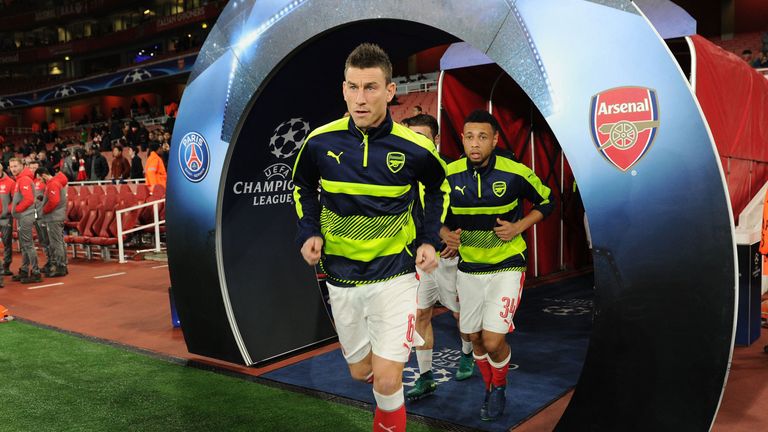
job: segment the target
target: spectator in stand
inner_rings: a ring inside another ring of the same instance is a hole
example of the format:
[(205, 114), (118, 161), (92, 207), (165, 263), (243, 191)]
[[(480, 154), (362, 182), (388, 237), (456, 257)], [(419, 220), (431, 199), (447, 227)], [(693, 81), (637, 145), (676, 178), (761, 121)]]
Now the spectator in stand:
[(741, 54), (742, 59), (746, 62), (751, 65), (753, 61), (753, 54), (751, 50), (749, 49), (744, 49)]
[(33, 145), (29, 147), (30, 148), (23, 150), (26, 152), (25, 156), (28, 156), (35, 152), (35, 154), (38, 152), (45, 149), (47, 141), (39, 137), (38, 137), (34, 139), (34, 141)]
[(49, 240), (49, 246), (46, 251), (49, 269), (46, 273), (46, 277), (61, 277), (67, 274), (65, 245), (63, 237), (64, 231), (64, 222), (66, 218), (67, 196), (66, 186), (68, 182), (66, 176), (60, 172), (53, 177), (46, 168), (40, 168), (35, 171), (36, 179), (44, 184), (44, 195), (41, 208), (41, 219), (47, 228), (46, 236)]
[(757, 58), (753, 61), (752, 66), (755, 68), (768, 68), (768, 53), (764, 52), (760, 52), (760, 53)]
[(79, 165), (77, 157), (74, 153), (71, 154), (63, 150), (60, 163), (60, 171), (67, 177), (69, 181), (73, 181), (77, 180), (77, 176)]
[(767, 31), (763, 33), (761, 37), (762, 45), (761, 51), (764, 52), (768, 52), (768, 31)]
[(98, 146), (99, 150), (108, 151), (112, 149), (110, 145), (109, 140), (104, 140), (101, 131), (94, 131), (92, 135), (93, 135), (92, 140), (94, 145)]
[(134, 146), (137, 138), (132, 132), (131, 129), (130, 124), (129, 122), (125, 122), (122, 126), (121, 133), (122, 134), (118, 136), (126, 139), (129, 145), (134, 142)]
[[(0, 236), (4, 247), (2, 264), (3, 266), (2, 275), (12, 275), (10, 267), (12, 261), (13, 221), (10, 211), (10, 204), (12, 200), (15, 182), (10, 176), (6, 174), (4, 169), (7, 165), (3, 164), (0, 168), (0, 205), (3, 207), (0, 210)], [(2, 285), (2, 279), (0, 276), (0, 285)]]
[[(111, 119), (109, 127), (110, 131), (110, 138), (113, 140), (118, 139), (123, 136), (122, 125), (118, 119), (114, 118)], [(114, 109), (112, 113), (116, 112)]]
[(128, 130), (124, 129), (124, 137), (126, 138), (128, 145), (136, 147), (139, 146), (138, 126), (138, 122), (133, 121), (127, 125), (127, 129)]
[(148, 102), (145, 98), (142, 97), (140, 103), (140, 112), (143, 114), (149, 114), (150, 110), (150, 106)]
[[(148, 148), (149, 139), (149, 135), (148, 131), (143, 124), (136, 122), (135, 124), (136, 129), (135, 131), (137, 139), (137, 144), (141, 147), (142, 151), (146, 152)], [(132, 124), (132, 130), (134, 130), (134, 126)]]
[(49, 171), (54, 174), (60, 171), (61, 167), (61, 162), (65, 155), (65, 153), (63, 150), (63, 145), (61, 142), (57, 142), (53, 147), (52, 151), (48, 153), (48, 159), (51, 167)]
[(104, 180), (109, 173), (109, 166), (106, 159), (101, 152), (98, 144), (93, 144), (89, 147), (90, 155), (90, 162), (89, 179), (92, 181), (97, 181)]
[(111, 168), (111, 174), (114, 182), (117, 183), (129, 178), (131, 173), (131, 167), (129, 162), (123, 155), (123, 149), (122, 145), (118, 144), (114, 146), (112, 151), (113, 157)]
[(49, 140), (50, 135), (49, 134), (48, 128), (49, 124), (48, 124), (47, 120), (43, 120), (40, 124), (40, 139), (45, 142), (47, 143)]
[(130, 179), (143, 179), (145, 176), (142, 161), (140, 157), (137, 153), (135, 147), (128, 147), (128, 159), (130, 159)]
[(46, 142), (49, 142), (53, 140), (58, 137), (57, 127), (57, 123), (55, 121), (51, 121), (48, 126), (49, 138)]
[(13, 157), (10, 161), (10, 169), (16, 179), (11, 206), (12, 216), (18, 220), (18, 235), (22, 256), (22, 263), (18, 273), (12, 279), (26, 284), (42, 281), (32, 235), (32, 230), (35, 219), (34, 210), (34, 186), (33, 175), (28, 168), (24, 167), (19, 159)]
[(157, 134), (153, 129), (152, 131), (148, 131), (148, 145), (153, 142), (159, 142)]
[(53, 172), (53, 161), (52, 157), (53, 151), (50, 156), (44, 149), (37, 154), (37, 159), (42, 167), (45, 167), (49, 172)]
[(166, 141), (161, 145), (159, 150), (158, 153), (160, 155), (163, 162), (164, 166), (167, 170), (169, 160), (170, 148), (170, 143)]
[(416, 116), (424, 113), (421, 106), (419, 105), (415, 105), (412, 109), (412, 116)]
[(90, 160), (90, 156), (86, 154), (82, 149), (78, 149), (75, 156), (77, 163), (76, 171), (77, 173), (75, 179), (78, 181), (85, 181), (89, 179), (88, 170), (90, 166), (89, 162)]
[(166, 185), (166, 179), (167, 177), (166, 170), (160, 155), (158, 155), (159, 145), (153, 144), (149, 149), (150, 153), (147, 160), (146, 169), (146, 182), (148, 186), (152, 186), (156, 184), (161, 184), (164, 188)]
[(14, 152), (12, 144), (8, 143), (7, 143), (3, 146), (2, 161), (2, 166), (4, 167), (8, 167), (8, 162), (9, 162), (11, 158), (15, 157), (15, 152)]
[(175, 123), (175, 122), (177, 111), (173, 111), (172, 115), (167, 117), (166, 121), (164, 122), (163, 127), (167, 130), (173, 130)]
[(38, 135), (39, 134), (41, 130), (41, 124), (35, 121), (36, 122), (33, 122), (31, 126), (31, 130), (34, 135)]

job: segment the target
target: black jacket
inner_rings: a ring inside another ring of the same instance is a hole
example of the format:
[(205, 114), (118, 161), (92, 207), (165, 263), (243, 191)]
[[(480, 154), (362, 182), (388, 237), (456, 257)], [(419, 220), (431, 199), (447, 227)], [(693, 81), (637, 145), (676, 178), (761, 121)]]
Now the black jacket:
[(102, 180), (106, 178), (109, 173), (109, 167), (106, 159), (101, 153), (97, 151), (91, 156), (90, 167), (91, 167), (90, 174), (90, 179), (97, 178), (98, 180)]
[(130, 162), (131, 162), (131, 166), (130, 177), (132, 179), (143, 179), (145, 176), (142, 161), (139, 155), (135, 154), (133, 158)]
[[(427, 243), (440, 248), (439, 230), (447, 208), (448, 188), (445, 179), (445, 165), (428, 139), (396, 123), (387, 115), (386, 120), (379, 126), (364, 133), (356, 127), (352, 119), (344, 118), (318, 128), (309, 135), (297, 158), (293, 173), (295, 205), (299, 219), (297, 239), (300, 246), (310, 236), (323, 236), (324, 242), (320, 266), (330, 281), (339, 286), (352, 286), (377, 282), (415, 271), (413, 253), (420, 244)], [(418, 228), (412, 218), (413, 201), (418, 199), (418, 182), (425, 186), (425, 216)], [(322, 188), (318, 198), (318, 184), (321, 178)]]

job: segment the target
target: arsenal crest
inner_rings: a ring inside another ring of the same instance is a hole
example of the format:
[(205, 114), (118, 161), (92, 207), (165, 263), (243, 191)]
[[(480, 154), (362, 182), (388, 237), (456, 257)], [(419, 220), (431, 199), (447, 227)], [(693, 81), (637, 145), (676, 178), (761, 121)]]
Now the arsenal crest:
[(501, 181), (497, 181), (492, 184), (492, 189), (494, 193), (497, 197), (499, 197), (503, 196), (506, 191), (507, 187), (507, 186), (506, 182)]
[(647, 152), (650, 148), (656, 135), (659, 124), (659, 114), (657, 97), (655, 90), (643, 87), (619, 87), (606, 90), (592, 97), (590, 111), (590, 129), (593, 140), (601, 154), (610, 162), (622, 171), (626, 171), (637, 163)]
[(388, 152), (386, 159), (387, 166), (391, 172), (396, 173), (400, 171), (405, 164), (405, 155), (400, 152)]

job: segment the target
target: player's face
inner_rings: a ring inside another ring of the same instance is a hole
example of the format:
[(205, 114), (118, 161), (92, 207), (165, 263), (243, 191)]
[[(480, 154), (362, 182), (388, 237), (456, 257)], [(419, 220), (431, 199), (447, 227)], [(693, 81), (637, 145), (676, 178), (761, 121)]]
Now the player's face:
[(387, 84), (383, 70), (377, 67), (360, 69), (351, 67), (346, 70), (343, 85), (343, 93), (347, 108), (356, 126), (362, 130), (380, 125), (386, 117), (387, 105), (392, 99), (395, 93), (395, 83)]
[(412, 126), (408, 126), (411, 130), (424, 136), (434, 143), (434, 137), (432, 136), (432, 132), (430, 127), (428, 126), (418, 125), (414, 125)]
[(9, 164), (9, 168), (13, 176), (17, 176), (22, 170), (22, 166), (19, 162), (15, 161), (11, 161)]
[(487, 165), (490, 156), (498, 141), (498, 133), (494, 133), (492, 126), (488, 123), (470, 123), (464, 125), (462, 141), (465, 153), (472, 164), (479, 166), (483, 166)]

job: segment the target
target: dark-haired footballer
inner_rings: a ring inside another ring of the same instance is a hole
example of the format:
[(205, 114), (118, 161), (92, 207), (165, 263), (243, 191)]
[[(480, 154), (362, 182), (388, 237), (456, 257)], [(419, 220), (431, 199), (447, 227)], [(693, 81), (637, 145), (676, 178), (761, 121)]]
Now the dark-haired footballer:
[[(551, 213), (553, 206), (549, 190), (530, 168), (494, 151), (499, 137), (499, 126), (495, 118), (486, 111), (478, 110), (469, 114), (464, 123), (462, 141), (466, 156), (448, 165), (447, 176), (451, 191), (449, 212), (440, 235), (449, 248), (457, 248), (460, 258), (457, 275), (457, 290), (461, 302), (460, 331), (469, 335), (473, 344), (474, 358), (485, 384), (485, 393), (480, 415), (482, 420), (494, 420), (503, 414), (506, 402), (505, 392), (511, 351), (505, 335), (514, 330), (513, 318), (520, 301), (526, 267), (526, 243), (523, 237), (525, 231)], [(523, 214), (523, 199), (534, 204), (529, 214)]]
[[(439, 231), (448, 206), (444, 164), (428, 139), (392, 121), (386, 106), (395, 94), (391, 63), (386, 53), (375, 44), (361, 44), (350, 53), (346, 61), (342, 89), (350, 116), (324, 125), (310, 133), (297, 158), (294, 170), (294, 199), (299, 220), (297, 240), (304, 260), (311, 265), (318, 264), (327, 277), (331, 307), (342, 351), (354, 379), (372, 382), (376, 406), (373, 431), (404, 431), (406, 426), (402, 373), (412, 347), (423, 343), (415, 330), (418, 281), (415, 276), (415, 266), (429, 273), (437, 267), (437, 249), (440, 245)], [(424, 222), (417, 227), (413, 219), (414, 200), (418, 198), (417, 183), (424, 184)]]

